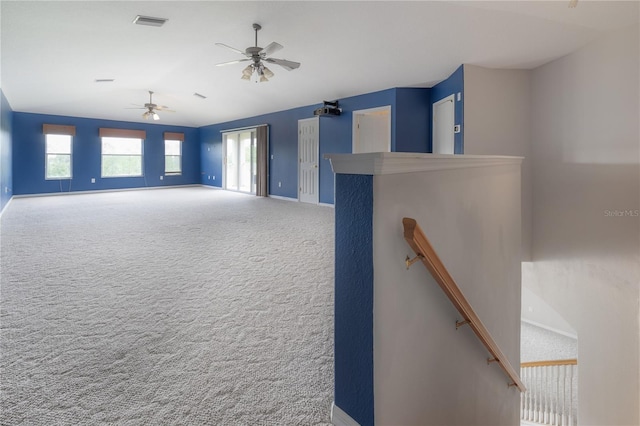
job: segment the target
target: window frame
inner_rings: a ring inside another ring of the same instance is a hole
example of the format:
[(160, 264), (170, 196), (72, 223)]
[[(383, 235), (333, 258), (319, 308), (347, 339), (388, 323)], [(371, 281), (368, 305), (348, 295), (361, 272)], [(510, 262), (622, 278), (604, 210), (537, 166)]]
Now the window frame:
[[(101, 143), (101, 153), (100, 160), (101, 158), (100, 170), (101, 178), (109, 179), (113, 178), (145, 177), (144, 168), (144, 138), (137, 137), (137, 135), (132, 137), (127, 135), (122, 136), (118, 135), (101, 135), (100, 139)], [(133, 157), (131, 156), (140, 157), (140, 174), (114, 175), (105, 175), (104, 170), (104, 162), (105, 156), (110, 157)], [(138, 141), (140, 144), (140, 154), (104, 154), (104, 147), (105, 139), (128, 139), (132, 141)]]
[[(170, 176), (178, 176), (182, 175), (182, 167), (183, 161), (182, 163), (183, 153), (183, 140), (176, 138), (169, 138), (165, 137), (164, 142), (164, 174)], [(179, 171), (167, 171), (167, 157), (178, 157), (179, 161)], [(179, 150), (179, 155), (167, 155), (167, 142), (169, 141), (174, 142), (178, 142)]]
[[(45, 133), (45, 148), (44, 150), (45, 154), (44, 159), (45, 165), (44, 177), (45, 175), (45, 180), (69, 180), (73, 179), (73, 135), (69, 134)], [(49, 156), (53, 155), (58, 156), (69, 156), (69, 172), (68, 176), (49, 176)], [(50, 135), (52, 137), (69, 137), (69, 153), (49, 152), (49, 139)]]

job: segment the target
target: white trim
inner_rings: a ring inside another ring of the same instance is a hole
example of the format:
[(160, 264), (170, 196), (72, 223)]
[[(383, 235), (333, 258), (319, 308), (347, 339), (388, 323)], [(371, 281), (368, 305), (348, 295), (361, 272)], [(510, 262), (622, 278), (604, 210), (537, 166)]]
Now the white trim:
[(360, 426), (359, 423), (352, 418), (345, 412), (338, 407), (334, 402), (332, 402), (331, 413), (331, 421), (334, 426)]
[(335, 208), (335, 205), (333, 204), (320, 202), (320, 203), (317, 204), (320, 206), (328, 207), (332, 208)]
[(272, 198), (282, 200), (296, 202), (300, 201), (296, 198), (287, 197), (274, 195), (269, 194), (268, 197), (268, 198)]
[(523, 318), (521, 318), (521, 322), (522, 322), (541, 328), (551, 332), (565, 336), (573, 339), (578, 340), (578, 338), (577, 334), (575, 334), (568, 332), (555, 328), (549, 326), (538, 322)]
[(393, 152), (389, 153), (336, 154), (325, 154), (324, 158), (330, 160), (333, 172), (339, 174), (380, 175), (431, 171), (451, 169), (512, 165), (520, 165), (524, 157), (502, 156), (469, 155), (435, 154), (411, 153), (403, 153)]
[(255, 129), (259, 127), (265, 127), (269, 125), (267, 124), (258, 124), (260, 125), (242, 127), (231, 129), (220, 130), (220, 133), (224, 134), (225, 133), (231, 133), (246, 130), (251, 129)]
[(148, 190), (165, 189), (174, 188), (197, 187), (204, 186), (205, 185), (199, 184), (187, 184), (185, 185), (157, 186), (149, 187), (122, 188), (116, 189), (93, 190), (81, 191), (73, 191), (45, 193), (27, 194), (13, 195), (12, 199), (13, 198), (20, 198), (43, 197), (51, 196), (70, 195), (76, 195), (91, 194), (111, 192), (122, 192), (127, 191)]
[(4, 207), (0, 212), (0, 218), (1, 218), (3, 213), (6, 211), (14, 197), (13, 194), (7, 203)]
[(216, 186), (205, 184), (199, 184), (201, 187), (211, 189), (220, 190), (224, 190), (223, 188)]

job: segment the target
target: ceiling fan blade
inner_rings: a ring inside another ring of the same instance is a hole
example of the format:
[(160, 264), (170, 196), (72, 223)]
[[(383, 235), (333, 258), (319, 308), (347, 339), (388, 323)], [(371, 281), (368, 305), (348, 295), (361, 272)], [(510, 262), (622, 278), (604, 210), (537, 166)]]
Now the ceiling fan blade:
[(285, 60), (283, 59), (270, 58), (266, 58), (265, 61), (277, 64), (286, 69), (290, 71), (298, 68), (301, 64), (297, 62)]
[(156, 111), (167, 112), (176, 112), (175, 110), (171, 110), (167, 108), (169, 107), (159, 107), (155, 109)]
[(216, 66), (224, 66), (238, 63), (248, 61), (251, 59), (239, 59), (241, 60), (237, 60), (221, 63), (216, 64)]
[(278, 43), (274, 42), (272, 42), (260, 51), (260, 55), (268, 56), (273, 53), (283, 48), (283, 46)]
[(126, 107), (123, 109), (148, 109), (145, 107)]
[(218, 46), (220, 46), (228, 49), (240, 54), (245, 55), (245, 52), (222, 43), (214, 43)]

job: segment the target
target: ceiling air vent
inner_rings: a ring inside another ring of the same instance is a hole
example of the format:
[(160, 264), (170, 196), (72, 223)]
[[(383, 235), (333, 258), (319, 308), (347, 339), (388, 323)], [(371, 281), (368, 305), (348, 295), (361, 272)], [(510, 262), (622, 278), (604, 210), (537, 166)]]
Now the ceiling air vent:
[(168, 19), (152, 17), (137, 15), (133, 21), (133, 23), (140, 25), (154, 26), (159, 27), (163, 25)]

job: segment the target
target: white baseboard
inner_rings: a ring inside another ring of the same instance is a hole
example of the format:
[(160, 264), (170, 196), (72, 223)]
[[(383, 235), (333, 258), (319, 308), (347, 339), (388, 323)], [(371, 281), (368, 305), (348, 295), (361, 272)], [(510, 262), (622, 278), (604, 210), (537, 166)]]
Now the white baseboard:
[(42, 197), (52, 196), (69, 195), (94, 194), (100, 193), (115, 192), (131, 191), (146, 190), (167, 189), (174, 188), (197, 187), (203, 186), (200, 184), (188, 184), (186, 185), (176, 185), (162, 186), (144, 187), (122, 188), (111, 189), (97, 190), (75, 191), (69, 191), (46, 193), (27, 194), (15, 195), (11, 198), (19, 198)]
[(335, 406), (335, 402), (332, 402), (331, 417), (331, 421), (334, 426), (360, 426), (358, 422), (353, 419), (336, 405)]
[[(300, 201), (296, 198), (293, 198), (280, 196), (274, 195), (270, 195), (267, 197), (271, 198), (288, 201), (296, 202)], [(333, 208), (336, 207), (332, 204), (319, 202), (321, 203), (316, 204), (320, 206)]]
[(268, 195), (269, 198), (271, 198), (288, 201), (298, 202), (298, 199), (296, 198), (286, 197), (274, 195)]
[(2, 215), (7, 209), (11, 203), (12, 199), (13, 201), (14, 196), (12, 196), (4, 207), (0, 212), (0, 217), (1, 219)]

